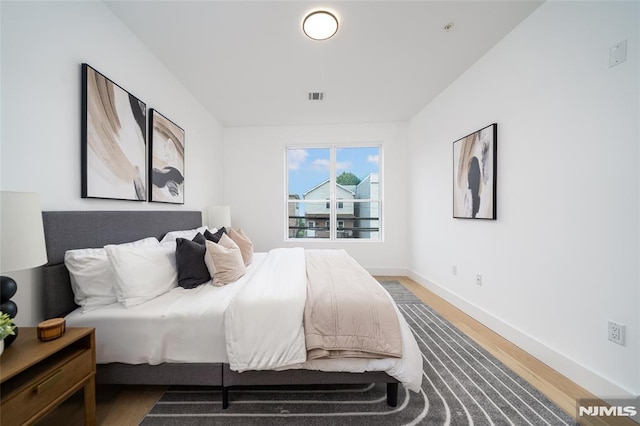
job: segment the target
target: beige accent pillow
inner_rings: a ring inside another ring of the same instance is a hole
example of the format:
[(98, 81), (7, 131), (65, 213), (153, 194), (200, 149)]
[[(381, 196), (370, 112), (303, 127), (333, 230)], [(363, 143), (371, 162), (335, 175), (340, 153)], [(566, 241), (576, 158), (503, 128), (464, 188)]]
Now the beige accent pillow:
[(227, 231), (229, 236), (236, 244), (237, 244), (241, 252), (242, 256), (245, 266), (250, 264), (252, 260), (253, 256), (253, 243), (241, 228), (237, 230), (232, 228)]
[(205, 263), (213, 280), (213, 285), (218, 286), (222, 286), (235, 281), (244, 275), (246, 270), (240, 249), (236, 243), (229, 237), (224, 233), (217, 244), (207, 239), (206, 244)]

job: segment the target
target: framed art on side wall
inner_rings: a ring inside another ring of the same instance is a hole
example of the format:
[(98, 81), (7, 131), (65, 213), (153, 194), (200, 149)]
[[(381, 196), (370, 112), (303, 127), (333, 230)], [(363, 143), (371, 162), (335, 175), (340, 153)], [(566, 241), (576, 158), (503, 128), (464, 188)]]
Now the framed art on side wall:
[(81, 170), (82, 175), (81, 194), (82, 198), (99, 198), (144, 201), (146, 197), (146, 104), (122, 88), (87, 64), (82, 64), (82, 80), (81, 155), (82, 159)]
[(496, 220), (497, 156), (497, 124), (495, 123), (453, 142), (453, 218), (487, 219)]
[(185, 134), (184, 130), (155, 110), (151, 108), (150, 113), (150, 192), (149, 196), (150, 201), (171, 203), (184, 204), (184, 158)]

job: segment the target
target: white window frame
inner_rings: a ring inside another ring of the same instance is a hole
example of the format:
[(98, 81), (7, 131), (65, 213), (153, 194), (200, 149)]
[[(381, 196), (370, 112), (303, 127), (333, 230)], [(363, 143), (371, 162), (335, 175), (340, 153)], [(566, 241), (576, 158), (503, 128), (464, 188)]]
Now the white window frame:
[[(288, 242), (351, 242), (364, 242), (369, 243), (384, 242), (384, 206), (383, 145), (379, 143), (348, 144), (330, 144), (286, 145), (284, 152), (285, 174), (284, 191), (285, 197), (284, 210), (285, 232), (284, 240)], [(378, 147), (378, 199), (356, 199), (352, 200), (336, 199), (336, 153), (338, 149), (351, 148), (371, 148)], [(290, 149), (329, 149), (330, 153), (330, 199), (313, 201), (297, 200), (289, 200), (288, 186), (289, 180), (289, 173), (287, 156)], [(289, 236), (289, 204), (294, 203), (330, 203), (330, 238), (295, 238)], [(346, 203), (377, 203), (379, 212), (378, 225), (378, 238), (338, 238), (338, 203), (342, 204)]]

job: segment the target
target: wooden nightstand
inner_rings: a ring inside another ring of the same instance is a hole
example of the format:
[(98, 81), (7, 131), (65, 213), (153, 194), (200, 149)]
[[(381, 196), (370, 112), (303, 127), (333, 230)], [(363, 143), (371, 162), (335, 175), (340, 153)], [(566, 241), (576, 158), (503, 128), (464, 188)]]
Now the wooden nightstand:
[(68, 328), (63, 336), (55, 340), (42, 342), (37, 339), (36, 328), (21, 327), (19, 335), (10, 347), (6, 349), (0, 357), (0, 422), (3, 426), (31, 424), (52, 410), (78, 390), (84, 387), (84, 413), (86, 425), (96, 425), (95, 380), (95, 334), (93, 328)]

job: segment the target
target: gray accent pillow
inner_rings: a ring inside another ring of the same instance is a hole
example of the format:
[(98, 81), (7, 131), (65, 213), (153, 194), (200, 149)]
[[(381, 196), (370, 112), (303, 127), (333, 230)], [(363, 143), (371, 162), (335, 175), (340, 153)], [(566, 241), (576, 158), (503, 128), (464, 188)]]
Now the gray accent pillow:
[(181, 238), (176, 238), (176, 263), (178, 274), (178, 285), (187, 289), (191, 289), (209, 281), (211, 277), (204, 260), (206, 249), (205, 243), (206, 239), (201, 233), (197, 233), (193, 240)]
[(204, 237), (208, 240), (212, 241), (215, 243), (219, 243), (220, 239), (222, 235), (227, 233), (225, 227), (223, 227), (219, 229), (214, 233), (209, 232), (211, 231), (205, 230), (204, 233)]

